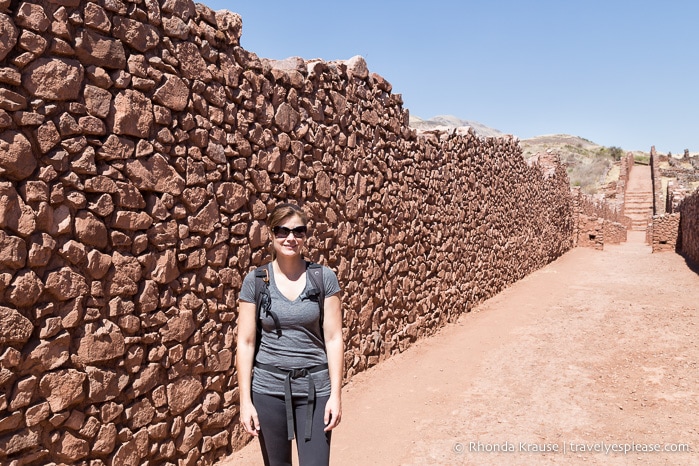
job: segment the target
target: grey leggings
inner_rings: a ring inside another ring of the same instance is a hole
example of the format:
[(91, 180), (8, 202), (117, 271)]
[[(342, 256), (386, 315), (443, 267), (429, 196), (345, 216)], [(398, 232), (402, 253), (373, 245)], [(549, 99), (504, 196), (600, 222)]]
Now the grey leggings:
[[(260, 434), (259, 438), (265, 466), (291, 466), (292, 444), (288, 437), (284, 396), (277, 396), (265, 395), (253, 392), (252, 400), (257, 412), (260, 425)], [(297, 446), (300, 466), (327, 466), (329, 462), (331, 432), (324, 432), (324, 412), (329, 396), (316, 397), (313, 413), (313, 419), (311, 439), (305, 441), (304, 436), (306, 420), (307, 398), (293, 398), (294, 418)]]

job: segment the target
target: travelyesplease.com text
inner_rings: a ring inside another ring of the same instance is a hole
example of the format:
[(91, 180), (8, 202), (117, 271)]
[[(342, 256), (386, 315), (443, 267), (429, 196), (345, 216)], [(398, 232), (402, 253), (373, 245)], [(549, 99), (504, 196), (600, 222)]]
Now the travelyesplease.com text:
[(491, 443), (478, 441), (471, 441), (465, 444), (457, 442), (453, 447), (453, 451), (458, 454), (467, 452), (472, 453), (575, 453), (629, 454), (634, 453), (659, 453), (663, 452), (680, 453), (687, 453), (692, 451), (691, 446), (685, 443), (668, 443), (664, 444), (658, 443), (614, 442), (578, 442), (574, 441), (549, 443), (545, 442), (512, 442), (508, 441)]

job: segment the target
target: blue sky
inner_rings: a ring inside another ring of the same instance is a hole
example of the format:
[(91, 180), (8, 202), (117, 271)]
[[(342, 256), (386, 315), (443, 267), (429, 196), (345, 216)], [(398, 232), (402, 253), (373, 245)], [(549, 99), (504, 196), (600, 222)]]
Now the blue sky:
[(388, 79), (412, 115), (425, 119), (438, 115), (453, 115), (466, 120), (474, 120), (523, 139), (539, 135), (559, 133), (578, 135), (601, 145), (648, 151), (653, 144), (660, 153), (699, 152), (699, 1), (594, 0), (578, 1), (555, 0), (409, 1), (355, 0), (351, 2), (324, 1), (252, 0), (237, 2), (209, 0), (202, 2), (215, 10), (227, 9), (241, 15), (243, 22), (242, 46), (262, 57), (280, 59), (295, 56), (336, 60), (361, 55), (366, 59), (370, 70)]

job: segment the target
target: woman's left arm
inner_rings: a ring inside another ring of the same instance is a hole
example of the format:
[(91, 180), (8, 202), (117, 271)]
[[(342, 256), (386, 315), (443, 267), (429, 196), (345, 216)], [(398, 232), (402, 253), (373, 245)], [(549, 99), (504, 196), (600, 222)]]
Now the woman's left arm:
[(344, 347), (342, 327), (342, 314), (340, 292), (325, 299), (324, 306), (324, 320), (323, 329), (329, 369), (329, 374), (331, 385), (331, 392), (330, 397), (326, 405), (324, 417), (325, 431), (329, 431), (336, 427), (340, 423), (342, 414), (341, 401), (341, 395), (344, 370)]

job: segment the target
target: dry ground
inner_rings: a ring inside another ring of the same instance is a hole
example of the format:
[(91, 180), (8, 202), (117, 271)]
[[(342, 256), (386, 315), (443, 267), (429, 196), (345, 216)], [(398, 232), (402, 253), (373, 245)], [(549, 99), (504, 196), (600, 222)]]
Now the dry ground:
[[(604, 251), (577, 248), (507, 289), (427, 340), (355, 377), (343, 390), (344, 419), (333, 436), (332, 465), (519, 464), (699, 464), (699, 428), (696, 421), (699, 398), (699, 346), (697, 334), (699, 275), (676, 253), (654, 253), (643, 242), (644, 232), (630, 232), (627, 244), (605, 247)], [(222, 462), (218, 466), (262, 464), (256, 440)], [(692, 452), (651, 452), (609, 453), (571, 450), (614, 448), (618, 445), (637, 448), (685, 448), (676, 444), (688, 444)], [(558, 452), (536, 452), (530, 450), (556, 447)], [(512, 452), (492, 452), (496, 448), (516, 450)]]

